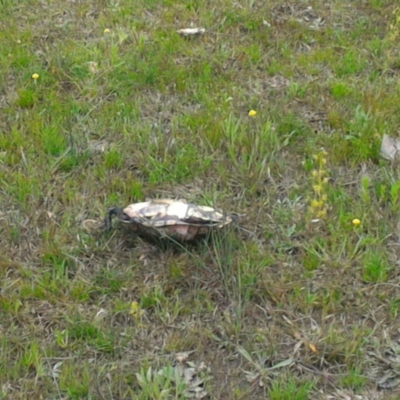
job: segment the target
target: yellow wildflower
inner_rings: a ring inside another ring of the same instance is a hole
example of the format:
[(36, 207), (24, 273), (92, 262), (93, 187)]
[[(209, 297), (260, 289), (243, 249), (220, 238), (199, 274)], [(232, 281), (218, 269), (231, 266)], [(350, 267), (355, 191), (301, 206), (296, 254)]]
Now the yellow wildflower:
[(250, 110), (248, 113), (248, 116), (253, 117), (258, 113), (254, 110)]
[(142, 310), (138, 302), (134, 301), (132, 301), (129, 312), (134, 319), (137, 320), (141, 317), (143, 316), (144, 312), (143, 308)]
[(360, 220), (356, 218), (357, 219), (353, 219), (352, 222), (352, 224), (355, 226), (357, 226), (361, 224), (361, 221)]
[(321, 194), (322, 190), (323, 189), (321, 184), (315, 184), (317, 185), (313, 185), (313, 189), (316, 194), (319, 195)]
[(323, 206), (323, 202), (321, 201), (315, 200), (315, 199), (311, 201), (311, 207), (317, 209)]
[(32, 79), (36, 80), (35, 81), (39, 78), (39, 74), (35, 73), (33, 74), (32, 75)]
[(317, 218), (323, 218), (325, 217), (327, 213), (326, 209), (322, 209), (318, 211), (317, 214)]

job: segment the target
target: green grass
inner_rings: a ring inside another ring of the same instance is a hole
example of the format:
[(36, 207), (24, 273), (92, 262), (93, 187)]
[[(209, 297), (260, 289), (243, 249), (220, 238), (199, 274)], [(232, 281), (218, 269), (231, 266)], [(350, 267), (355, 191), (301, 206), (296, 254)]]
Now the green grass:
[[(400, 396), (400, 385), (390, 375), (399, 369), (397, 355), (399, 300), (397, 271), (400, 174), (397, 167), (380, 158), (379, 149), (382, 134), (397, 135), (399, 114), (398, 51), (400, 9), (390, 0), (310, 2), (292, 2), (290, 7), (279, 1), (129, 1), (47, 2), (31, 0), (0, 2), (0, 246), (0, 399), (52, 398), (79, 399), (192, 399), (197, 390), (213, 399), (298, 399), (353, 398), (395, 399)], [(171, 197), (219, 207), (240, 214), (240, 229), (190, 248), (158, 247), (118, 229), (103, 235), (93, 235), (83, 229), (83, 220), (102, 218), (108, 208), (154, 197)], [(180, 37), (175, 30), (192, 26), (204, 27), (207, 33), (195, 38)]]

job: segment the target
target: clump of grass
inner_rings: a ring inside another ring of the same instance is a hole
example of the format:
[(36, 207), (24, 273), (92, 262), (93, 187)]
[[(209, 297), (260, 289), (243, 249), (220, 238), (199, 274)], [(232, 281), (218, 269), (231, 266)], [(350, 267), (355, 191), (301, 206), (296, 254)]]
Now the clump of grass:
[(176, 398), (184, 398), (186, 393), (188, 392), (188, 386), (183, 377), (179, 374), (177, 370), (168, 365), (158, 371), (154, 371), (150, 366), (147, 370), (141, 369), (140, 373), (136, 373), (136, 377), (141, 390), (138, 398), (142, 400), (149, 400), (157, 398), (166, 398), (173, 396)]
[(375, 283), (385, 281), (387, 278), (387, 274), (390, 268), (386, 259), (386, 254), (379, 251), (375, 251), (371, 250), (366, 252), (363, 258), (363, 279), (368, 282), (372, 282)]
[(344, 98), (349, 95), (352, 91), (352, 89), (345, 83), (341, 81), (336, 81), (331, 84), (330, 90), (334, 98), (339, 99)]
[(389, 30), (386, 38), (391, 42), (394, 42), (399, 38), (400, 34), (400, 8), (396, 7), (392, 12), (392, 21), (389, 25)]
[(341, 379), (341, 383), (344, 387), (353, 389), (357, 391), (358, 390), (364, 385), (367, 379), (366, 377), (362, 375), (362, 373), (359, 369), (355, 368), (356, 369), (350, 369), (347, 374), (343, 377)]
[(313, 383), (309, 382), (299, 383), (292, 378), (286, 381), (278, 379), (272, 382), (272, 386), (268, 393), (268, 397), (272, 400), (306, 400), (310, 398), (311, 391), (313, 387)]
[(226, 149), (229, 161), (236, 169), (244, 184), (250, 192), (259, 187), (260, 182), (267, 170), (268, 162), (273, 160), (274, 156), (281, 146), (280, 139), (272, 122), (269, 120), (261, 125), (256, 122), (254, 114), (250, 110), (249, 115), (251, 119), (249, 122), (255, 122), (248, 124), (241, 120), (236, 118), (231, 114), (223, 123), (223, 130), (225, 138)]

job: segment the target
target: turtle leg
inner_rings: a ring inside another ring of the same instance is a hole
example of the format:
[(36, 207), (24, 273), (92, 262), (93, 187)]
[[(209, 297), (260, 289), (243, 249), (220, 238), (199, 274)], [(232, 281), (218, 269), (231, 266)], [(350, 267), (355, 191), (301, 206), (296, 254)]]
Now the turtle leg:
[(107, 231), (108, 231), (111, 229), (112, 225), (112, 217), (115, 215), (121, 215), (123, 209), (116, 207), (109, 209), (108, 210), (105, 217), (103, 221), (103, 229)]

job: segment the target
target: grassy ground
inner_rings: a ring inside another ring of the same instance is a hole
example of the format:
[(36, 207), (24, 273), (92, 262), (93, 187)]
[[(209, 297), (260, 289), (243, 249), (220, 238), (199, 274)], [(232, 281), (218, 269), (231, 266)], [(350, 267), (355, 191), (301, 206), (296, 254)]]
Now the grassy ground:
[[(308, 399), (398, 399), (400, 395), (399, 190), (399, 168), (378, 157), (382, 134), (397, 135), (400, 101), (399, 72), (400, 9), (394, 0), (267, 1), (195, 0), (77, 1), (1, 0), (0, 5), (0, 290), (0, 399), (181, 399), (185, 398), (301, 400)], [(81, 224), (87, 218), (102, 219), (107, 208), (153, 197), (182, 198), (240, 213), (240, 230), (184, 251), (166, 250), (128, 236), (120, 228), (100, 237), (86, 233)], [(190, 39), (179, 36), (175, 30), (192, 26), (207, 28), (203, 36)]]

